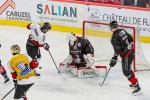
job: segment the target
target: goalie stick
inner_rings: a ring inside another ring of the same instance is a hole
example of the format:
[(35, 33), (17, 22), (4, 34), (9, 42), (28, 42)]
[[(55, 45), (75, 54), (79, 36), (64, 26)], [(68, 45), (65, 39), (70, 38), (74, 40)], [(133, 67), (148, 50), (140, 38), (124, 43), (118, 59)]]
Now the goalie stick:
[(111, 68), (111, 65), (110, 67), (102, 83), (101, 85), (100, 83), (98, 84), (102, 87), (106, 79)]

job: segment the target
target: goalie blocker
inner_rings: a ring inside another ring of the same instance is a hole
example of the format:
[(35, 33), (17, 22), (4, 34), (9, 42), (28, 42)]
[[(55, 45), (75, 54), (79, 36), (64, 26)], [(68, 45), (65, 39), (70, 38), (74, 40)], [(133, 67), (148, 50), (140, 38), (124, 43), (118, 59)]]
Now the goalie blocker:
[(71, 65), (66, 65), (61, 63), (60, 62), (59, 67), (61, 73), (70, 74), (73, 76), (75, 76), (81, 78), (89, 78), (98, 77), (102, 77), (106, 75), (107, 71), (107, 67), (105, 66), (99, 66), (87, 67), (83, 67), (77, 68), (77, 66)]

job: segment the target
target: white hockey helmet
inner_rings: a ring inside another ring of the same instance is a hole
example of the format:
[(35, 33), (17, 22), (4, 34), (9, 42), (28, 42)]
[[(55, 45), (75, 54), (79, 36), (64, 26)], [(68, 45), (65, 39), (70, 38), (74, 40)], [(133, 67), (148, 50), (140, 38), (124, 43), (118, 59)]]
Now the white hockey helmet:
[(66, 38), (67, 42), (71, 45), (74, 45), (74, 43), (77, 39), (78, 38), (74, 35), (76, 34), (70, 33), (69, 32), (66, 36)]

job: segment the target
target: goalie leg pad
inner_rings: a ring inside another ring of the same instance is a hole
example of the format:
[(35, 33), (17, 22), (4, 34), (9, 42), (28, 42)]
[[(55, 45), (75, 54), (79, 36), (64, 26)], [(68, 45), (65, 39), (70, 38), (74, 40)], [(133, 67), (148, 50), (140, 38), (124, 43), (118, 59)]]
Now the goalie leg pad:
[(67, 64), (64, 64), (60, 63), (59, 65), (59, 69), (61, 73), (65, 72), (66, 68), (67, 68)]
[(69, 73), (73, 75), (73, 76), (77, 76), (77, 67), (74, 65), (69, 65), (60, 63), (59, 66), (60, 72), (63, 73), (67, 73), (65, 74)]
[(88, 78), (97, 77), (101, 77), (106, 76), (107, 71), (107, 67), (105, 66), (101, 66), (87, 67), (83, 67), (77, 68), (77, 67), (73, 65), (69, 65), (61, 64), (59, 66), (60, 72), (68, 74), (69, 73), (74, 76), (76, 76), (82, 78)]
[(100, 77), (105, 76), (107, 71), (107, 67), (105, 66), (93, 66), (95, 67), (90, 67), (80, 68), (78, 71), (78, 77), (89, 78), (96, 77)]

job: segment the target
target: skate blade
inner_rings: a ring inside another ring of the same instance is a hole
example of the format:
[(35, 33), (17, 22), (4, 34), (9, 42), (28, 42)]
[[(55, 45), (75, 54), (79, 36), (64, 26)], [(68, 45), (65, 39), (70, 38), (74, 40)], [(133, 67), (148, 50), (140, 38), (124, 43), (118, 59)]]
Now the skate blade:
[(131, 93), (135, 96), (142, 95), (143, 94), (141, 90), (135, 93)]

